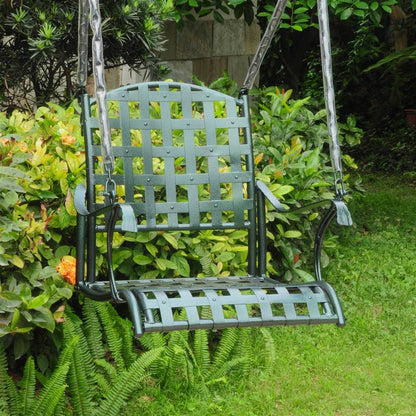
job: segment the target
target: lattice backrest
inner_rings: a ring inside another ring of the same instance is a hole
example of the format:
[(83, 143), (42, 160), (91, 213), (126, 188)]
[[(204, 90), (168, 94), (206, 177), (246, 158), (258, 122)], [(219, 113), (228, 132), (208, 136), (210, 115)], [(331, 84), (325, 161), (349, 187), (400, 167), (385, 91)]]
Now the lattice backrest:
[[(138, 229), (250, 228), (254, 221), (254, 182), (249, 112), (247, 98), (237, 99), (207, 88), (182, 83), (160, 82), (150, 82), (116, 89), (108, 93), (115, 168), (113, 178), (117, 185), (117, 194), (123, 202), (132, 205), (138, 217)], [(102, 169), (101, 147), (99, 141), (95, 102), (86, 97), (84, 103), (85, 133), (87, 159), (88, 203), (91, 209), (99, 208), (103, 201), (102, 193), (107, 178)]]

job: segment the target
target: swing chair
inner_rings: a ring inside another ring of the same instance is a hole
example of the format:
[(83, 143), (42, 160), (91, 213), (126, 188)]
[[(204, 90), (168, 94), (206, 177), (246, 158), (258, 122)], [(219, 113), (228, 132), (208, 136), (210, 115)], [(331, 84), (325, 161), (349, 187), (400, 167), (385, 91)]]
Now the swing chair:
[[(295, 210), (304, 211), (323, 206), (329, 206), (317, 229), (314, 246), (315, 282), (284, 285), (266, 274), (266, 200), (281, 213), (294, 212), (285, 208), (263, 182), (255, 181), (248, 94), (283, 13), (287, 0), (279, 0), (251, 65), (239, 97), (235, 98), (202, 86), (172, 82), (143, 82), (106, 92), (99, 0), (80, 0), (79, 41), (79, 84), (86, 86), (88, 47), (88, 13), (93, 34), (92, 48), (96, 99), (84, 94), (82, 98), (82, 119), (86, 150), (87, 185), (78, 185), (75, 192), (75, 204), (77, 211), (77, 288), (87, 296), (98, 301), (110, 300), (127, 305), (135, 335), (140, 336), (147, 332), (262, 326), (312, 324), (336, 324), (341, 327), (345, 325), (345, 319), (339, 298), (333, 288), (322, 279), (320, 257), (324, 237), (329, 225), (335, 218), (340, 225), (352, 225), (351, 217), (343, 200), (345, 193), (338, 142), (331, 68), (327, 6), (325, 0), (318, 0), (324, 81), (335, 183), (335, 199), (323, 200)], [(139, 276), (131, 276), (131, 280), (118, 280), (113, 265), (113, 240), (115, 233), (128, 233), (165, 232), (174, 230), (185, 231), (206, 231), (246, 230), (248, 235), (248, 275), (240, 276), (181, 277), (158, 279), (143, 279)], [(106, 239), (108, 272), (104, 280), (98, 275), (97, 242)], [(156, 158), (164, 161), (164, 169), (155, 170), (152, 161)], [(171, 117), (172, 105), (181, 109), (181, 118)], [(222, 199), (223, 189), (231, 189), (232, 199)], [(218, 103), (226, 108), (220, 118), (215, 110)], [(110, 136), (113, 131), (119, 132), (117, 141)], [(109, 114), (109, 103), (118, 109)]]

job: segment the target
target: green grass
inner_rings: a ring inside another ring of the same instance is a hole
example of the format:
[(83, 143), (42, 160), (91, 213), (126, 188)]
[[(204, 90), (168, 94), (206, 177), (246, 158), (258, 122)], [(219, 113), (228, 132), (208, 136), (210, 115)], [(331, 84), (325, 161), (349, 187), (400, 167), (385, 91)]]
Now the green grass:
[[(130, 410), (130, 415), (199, 415), (269, 416), (274, 415), (389, 415), (416, 415), (416, 251), (416, 189), (410, 184), (401, 182), (398, 178), (370, 178), (366, 180), (365, 186), (368, 192), (365, 197), (357, 198), (349, 205), (355, 222), (354, 228), (341, 230), (337, 251), (337, 261), (333, 260), (326, 273), (330, 281), (341, 295), (348, 322), (343, 330), (332, 326), (272, 328), (276, 348), (274, 361), (265, 367), (263, 357), (270, 358), (274, 354), (258, 351), (258, 365), (253, 367), (249, 379), (241, 381), (230, 378), (226, 382), (213, 387), (209, 393), (165, 391), (149, 386)], [(253, 330), (253, 341), (259, 336), (258, 330)]]

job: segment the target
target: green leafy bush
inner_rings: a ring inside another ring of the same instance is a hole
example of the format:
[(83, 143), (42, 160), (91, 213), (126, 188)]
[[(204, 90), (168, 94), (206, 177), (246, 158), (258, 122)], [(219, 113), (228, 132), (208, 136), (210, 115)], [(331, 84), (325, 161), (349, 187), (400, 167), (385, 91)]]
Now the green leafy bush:
[(28, 332), (35, 327), (41, 327), (53, 332), (55, 325), (54, 312), (63, 300), (72, 297), (72, 288), (57, 271), (56, 267), (65, 255), (74, 255), (74, 227), (76, 220), (71, 190), (80, 182), (84, 181), (83, 165), (85, 159), (80, 132), (79, 116), (73, 104), (67, 109), (50, 103), (49, 107), (40, 107), (35, 114), (28, 114), (15, 111), (8, 119), (5, 114), (0, 114), (0, 166), (2, 177), (0, 181), (0, 268), (1, 284), (0, 309), (0, 336), (14, 333), (15, 354), (18, 358), (27, 348), (26, 338), (18, 335)]
[[(77, 64), (78, 10), (78, 0), (45, 1), (41, 0), (24, 0), (19, 2), (5, 1), (0, 3), (0, 38), (2, 42), (0, 49), (0, 109), (26, 108), (44, 104), (51, 100), (68, 103), (74, 98), (74, 79)], [(168, 1), (127, 0), (120, 3), (109, 0), (101, 0), (101, 11), (106, 41), (104, 46), (106, 67), (112, 68), (125, 64), (137, 71), (144, 69), (158, 72), (157, 56), (163, 48), (162, 21), (169, 18), (172, 8), (172, 3)]]
[[(333, 173), (328, 148), (328, 135), (325, 110), (314, 112), (308, 106), (309, 98), (294, 100), (290, 100), (292, 91), (281, 91), (277, 88), (271, 87), (254, 94), (258, 104), (258, 111), (253, 111), (253, 138), (256, 155), (255, 160), (258, 172), (257, 176), (269, 185), (274, 194), (289, 206), (294, 207), (307, 204), (324, 198), (333, 198)], [(308, 215), (302, 214), (282, 214), (270, 209), (267, 214), (270, 257), (268, 265), (269, 272), (290, 281), (295, 278), (311, 280), (312, 276), (305, 271), (305, 263), (310, 263), (313, 239), (312, 229), (319, 216), (319, 212), (312, 212)], [(351, 115), (345, 124), (340, 124), (340, 141), (352, 146), (358, 144), (362, 133), (360, 129), (356, 128), (354, 119)], [(351, 156), (343, 154), (344, 165), (350, 169), (357, 168)], [(347, 174), (344, 180), (348, 180)]]

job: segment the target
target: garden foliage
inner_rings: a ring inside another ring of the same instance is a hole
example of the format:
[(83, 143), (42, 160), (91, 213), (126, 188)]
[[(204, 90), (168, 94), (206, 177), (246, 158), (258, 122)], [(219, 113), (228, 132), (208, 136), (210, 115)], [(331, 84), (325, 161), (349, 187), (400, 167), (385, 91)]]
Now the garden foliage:
[[(85, 182), (84, 155), (77, 104), (73, 104), (66, 109), (54, 104), (39, 108), (34, 115), (16, 111), (8, 118), (4, 113), (0, 117), (0, 154), (2, 178), (0, 182), (0, 259), (1, 265), (0, 334), (10, 342), (13, 333), (14, 355), (19, 358), (29, 347), (29, 333), (35, 326), (54, 331), (56, 319), (60, 319), (62, 302), (72, 296), (76, 213), (73, 204), (73, 192), (77, 184)], [(290, 90), (284, 93), (273, 87), (257, 93), (253, 110), (253, 132), (256, 151), (255, 160), (260, 178), (269, 184), (274, 193), (290, 207), (331, 196), (332, 177), (326, 143), (327, 137), (324, 111), (313, 112), (308, 106), (308, 100), (290, 100)], [(114, 243), (114, 266), (118, 275), (154, 278), (188, 276), (244, 274), (247, 254), (245, 231), (228, 230), (221, 235), (211, 231), (203, 231), (196, 235), (181, 231), (166, 233), (147, 232), (138, 234), (116, 235)], [(269, 207), (268, 215), (270, 244), (269, 272), (280, 279), (312, 279), (303, 266), (310, 260), (311, 243), (309, 239), (312, 226), (318, 222), (319, 212), (303, 216), (293, 215), (283, 216)], [(357, 143), (360, 133), (351, 118), (343, 128), (343, 137), (351, 143)], [(97, 262), (101, 273), (105, 271), (105, 241), (98, 241), (99, 255)], [(344, 155), (344, 162), (350, 167), (355, 167), (352, 159)], [(154, 160), (154, 169), (163, 169), (163, 161)], [(215, 111), (225, 111), (220, 105)]]
[[(73, 99), (76, 85), (78, 22), (78, 0), (61, 0), (57, 1), (29, 0), (19, 1), (5, 0), (0, 3), (0, 72), (0, 109), (33, 108), (50, 100), (68, 103)], [(104, 45), (105, 64), (108, 69), (126, 64), (135, 71), (145, 70), (158, 72), (157, 57), (163, 48), (162, 21), (169, 18), (172, 8), (172, 3), (164, 0), (157, 1), (133, 0), (118, 2), (111, 0), (101, 0), (101, 11), (106, 41)], [(93, 73), (89, 65), (89, 74)]]
[[(55, 334), (56, 354), (59, 358), (55, 365), (46, 366), (35, 372), (36, 367), (40, 368), (38, 357), (29, 356), (26, 360), (20, 381), (16, 383), (9, 374), (4, 346), (0, 346), (0, 414), (19, 416), (24, 415), (65, 415), (69, 414), (90, 416), (97, 415), (120, 415), (133, 393), (145, 392), (147, 386), (157, 385), (174, 393), (195, 390), (206, 392), (210, 386), (226, 384), (231, 374), (239, 376), (243, 379), (248, 376), (254, 359), (254, 344), (251, 329), (239, 330), (235, 328), (225, 330), (215, 348), (211, 351), (209, 334), (205, 330), (176, 332), (170, 336), (158, 333), (147, 335), (138, 343), (134, 342), (130, 322), (120, 317), (109, 302), (101, 303), (86, 299), (82, 307), (82, 321), (70, 308), (66, 309), (64, 322)], [(275, 346), (268, 330), (264, 328), (258, 341), (267, 352), (256, 361), (267, 362), (273, 354)]]

